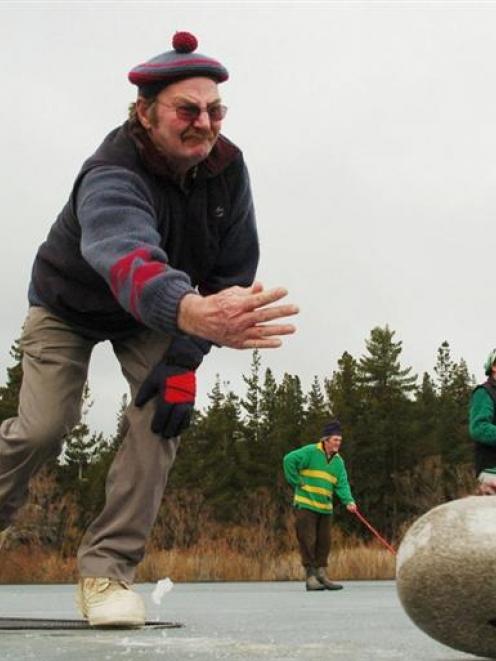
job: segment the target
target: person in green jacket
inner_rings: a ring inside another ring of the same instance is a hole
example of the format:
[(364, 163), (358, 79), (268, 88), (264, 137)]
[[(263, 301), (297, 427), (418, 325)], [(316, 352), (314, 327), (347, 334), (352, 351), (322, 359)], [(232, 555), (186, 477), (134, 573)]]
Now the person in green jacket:
[(475, 388), (471, 395), (469, 411), (469, 433), (475, 444), (475, 470), (479, 485), (477, 493), (481, 495), (496, 495), (496, 349), (492, 349), (484, 364), (484, 370), (487, 377), (486, 381)]
[(352, 495), (344, 462), (339, 453), (342, 441), (342, 432), (340, 422), (335, 419), (326, 425), (319, 442), (306, 445), (285, 455), (283, 461), (283, 467), (286, 480), (294, 490), (293, 504), (295, 508), (296, 531), (302, 563), (306, 571), (306, 589), (310, 591), (319, 590), (335, 590), (342, 589), (342, 585), (334, 583), (327, 577), (326, 572), (331, 541), (330, 536), (334, 491), (350, 512), (355, 512), (357, 508)]

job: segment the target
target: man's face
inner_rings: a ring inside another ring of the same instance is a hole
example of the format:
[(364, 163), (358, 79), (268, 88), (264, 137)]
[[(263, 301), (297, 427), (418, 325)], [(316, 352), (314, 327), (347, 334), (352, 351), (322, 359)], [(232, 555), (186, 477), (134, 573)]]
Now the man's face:
[(323, 443), (325, 452), (328, 454), (334, 453), (339, 451), (342, 441), (342, 436), (338, 435), (333, 435), (324, 439)]
[[(138, 114), (141, 122), (149, 132), (150, 137), (157, 148), (165, 155), (172, 166), (180, 173), (184, 173), (192, 167), (206, 158), (214, 146), (221, 128), (221, 120), (213, 121), (206, 110), (218, 108), (221, 103), (216, 82), (204, 76), (186, 79), (169, 85), (157, 95), (155, 102), (148, 108), (138, 100)], [(203, 110), (197, 118), (184, 117), (196, 108)]]

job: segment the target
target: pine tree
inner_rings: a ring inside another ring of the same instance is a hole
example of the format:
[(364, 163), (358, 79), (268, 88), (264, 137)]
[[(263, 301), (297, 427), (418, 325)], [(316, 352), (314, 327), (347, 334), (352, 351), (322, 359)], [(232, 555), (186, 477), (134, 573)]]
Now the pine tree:
[(424, 457), (437, 455), (440, 451), (438, 444), (438, 440), (435, 432), (436, 428), (438, 411), (438, 398), (435, 386), (429, 374), (426, 371), (423, 375), (421, 385), (416, 394), (412, 415), (412, 424), (417, 441), (416, 445), (417, 449), (417, 457), (419, 461)]
[(330, 417), (329, 407), (325, 399), (318, 377), (314, 376), (309, 392), (306, 398), (307, 405), (306, 410), (304, 435), (310, 442), (318, 440), (321, 436), (323, 427)]
[(16, 340), (12, 346), (9, 352), (15, 363), (12, 367), (7, 368), (7, 384), (0, 388), (0, 422), (6, 419), (14, 417), (17, 415), (19, 400), (19, 394), (22, 381), (22, 352), (20, 346), (20, 340)]
[(370, 339), (366, 341), (366, 347), (369, 353), (360, 359), (360, 378), (371, 394), (379, 400), (385, 401), (389, 399), (393, 402), (396, 396), (402, 396), (416, 389), (417, 375), (410, 375), (411, 367), (402, 369), (398, 360), (402, 350), (402, 341), (394, 342), (393, 338), (395, 334), (387, 325), (383, 328), (377, 327), (371, 331)]
[(246, 413), (244, 423), (245, 437), (249, 443), (257, 445), (260, 441), (260, 426), (261, 422), (260, 401), (261, 394), (260, 381), (260, 371), (261, 359), (259, 350), (255, 350), (252, 354), (251, 372), (249, 376), (242, 375), (243, 380), (247, 387), (246, 396), (241, 400), (241, 404)]
[(221, 387), (219, 375), (209, 396), (210, 404), (197, 426), (195, 433), (198, 440), (196, 451), (201, 476), (198, 483), (204, 491), (207, 501), (217, 519), (225, 521), (237, 521), (242, 511), (243, 496), (250, 486), (246, 471), (247, 459), (247, 444), (244, 437), (239, 398), (230, 390), (224, 393)]
[(411, 394), (415, 389), (416, 376), (410, 374), (411, 368), (402, 368), (399, 359), (402, 349), (402, 343), (393, 341), (395, 333), (387, 325), (383, 328), (375, 327), (366, 343), (368, 353), (359, 360), (359, 379), (362, 384), (365, 404), (360, 427), (357, 431), (356, 446), (359, 453), (355, 466), (356, 491), (364, 505), (364, 509), (374, 510), (378, 524), (390, 534), (396, 527), (399, 515), (396, 505), (394, 475), (409, 466), (415, 453), (415, 441), (411, 424), (412, 408)]
[(324, 383), (325, 390), (333, 416), (339, 419), (345, 429), (351, 428), (356, 424), (360, 408), (359, 403), (362, 396), (361, 391), (361, 386), (358, 374), (358, 365), (356, 360), (346, 350), (338, 361), (338, 369), (333, 372), (331, 379), (326, 379)]
[(436, 365), (435, 365), (434, 370), (437, 376), (436, 387), (437, 392), (441, 395), (450, 387), (455, 369), (455, 365), (451, 358), (451, 352), (449, 343), (445, 340), (438, 349)]
[(275, 442), (278, 452), (278, 459), (282, 460), (283, 455), (296, 447), (307, 444), (308, 440), (303, 435), (305, 420), (305, 407), (306, 399), (302, 390), (300, 378), (297, 376), (285, 373), (281, 383), (278, 387), (276, 395), (274, 415), (274, 426)]
[(86, 515), (85, 520), (89, 523), (102, 509), (105, 502), (105, 487), (108, 471), (128, 429), (128, 423), (126, 415), (128, 404), (128, 394), (123, 394), (121, 400), (116, 422), (116, 431), (110, 438), (106, 438), (101, 434), (93, 435), (95, 442), (90, 460), (85, 469), (85, 481), (80, 498), (80, 502)]
[(258, 404), (259, 415), (258, 424), (258, 443), (248, 443), (248, 470), (250, 474), (253, 487), (263, 487), (274, 488), (274, 466), (278, 466), (279, 454), (277, 446), (277, 424), (276, 415), (278, 386), (271, 370), (267, 368), (264, 375), (263, 385), (261, 386)]
[[(360, 459), (361, 448), (356, 439), (367, 438), (367, 429), (364, 419), (363, 411), (365, 406), (363, 389), (358, 376), (358, 364), (351, 354), (345, 351), (338, 361), (338, 369), (333, 372), (331, 379), (326, 379), (324, 385), (331, 416), (338, 419), (341, 423), (343, 431), (343, 442), (340, 452), (346, 463), (349, 480), (354, 492), (359, 496), (360, 492), (358, 487), (354, 489), (360, 474), (355, 468)], [(336, 510), (337, 520), (347, 528), (350, 523), (349, 517), (341, 521), (339, 506)]]
[(71, 432), (65, 437), (64, 442), (63, 462), (66, 467), (66, 474), (76, 476), (80, 483), (85, 479), (86, 469), (92, 461), (102, 440), (101, 435), (91, 434), (88, 426), (86, 422), (86, 417), (93, 403), (88, 382), (84, 387), (82, 402), (82, 413), (81, 420)]
[(455, 429), (453, 438), (448, 450), (445, 454), (446, 459), (452, 464), (459, 466), (463, 464), (471, 464), (473, 457), (473, 447), (469, 437), (468, 428), (468, 411), (470, 396), (472, 391), (476, 385), (474, 377), (469, 374), (468, 368), (465, 360), (461, 358), (454, 370), (452, 382), (449, 389), (449, 394), (453, 404), (453, 415), (455, 422)]
[(273, 409), (273, 425), (266, 451), (266, 474), (266, 482), (278, 506), (286, 505), (289, 491), (282, 470), (282, 461), (285, 454), (290, 451), (309, 442), (304, 436), (305, 420), (305, 397), (303, 393), (299, 377), (285, 373), (276, 390)]
[(273, 436), (276, 406), (276, 401), (278, 386), (270, 367), (265, 370), (263, 386), (261, 388), (259, 409), (260, 411), (260, 436), (265, 447), (273, 440)]
[(127, 393), (124, 393), (121, 398), (119, 409), (117, 416), (116, 431), (112, 437), (109, 444), (114, 451), (119, 448), (129, 428), (129, 423), (127, 417), (127, 411), (129, 404), (129, 397)]
[(454, 467), (463, 462), (468, 463), (471, 459), (472, 448), (468, 436), (468, 409), (470, 394), (474, 386), (474, 379), (469, 375), (466, 363), (462, 358), (458, 364), (451, 357), (451, 350), (448, 342), (444, 341), (439, 349), (435, 370), (437, 377), (438, 406), (436, 428), (437, 444), (439, 448), (444, 468), (444, 478), (447, 498), (451, 497), (457, 490), (453, 480)]

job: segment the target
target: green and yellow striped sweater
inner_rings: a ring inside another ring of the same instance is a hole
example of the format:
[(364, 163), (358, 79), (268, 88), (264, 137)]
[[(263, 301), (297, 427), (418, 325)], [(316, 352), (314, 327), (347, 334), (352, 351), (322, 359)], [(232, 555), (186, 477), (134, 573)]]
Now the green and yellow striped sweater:
[(294, 506), (326, 514), (332, 514), (333, 506), (333, 497), (334, 491), (341, 501), (346, 505), (354, 502), (349, 483), (344, 462), (341, 456), (336, 452), (329, 461), (321, 442), (304, 446), (285, 455), (283, 462), (284, 473), (287, 481), (295, 489), (294, 498)]

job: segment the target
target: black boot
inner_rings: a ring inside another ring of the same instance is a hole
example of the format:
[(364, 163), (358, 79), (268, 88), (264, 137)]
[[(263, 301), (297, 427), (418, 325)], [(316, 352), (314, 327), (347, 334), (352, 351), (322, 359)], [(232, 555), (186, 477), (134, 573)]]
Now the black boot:
[(332, 590), (337, 590), (344, 589), (342, 585), (337, 583), (333, 583), (327, 576), (325, 571), (325, 567), (319, 567), (316, 571), (316, 577), (317, 581), (321, 584), (323, 589)]
[(321, 584), (316, 575), (316, 569), (313, 567), (306, 567), (306, 591), (318, 591), (325, 590), (325, 586)]

